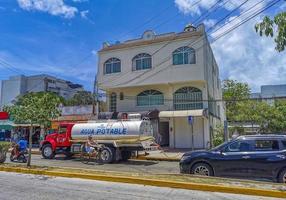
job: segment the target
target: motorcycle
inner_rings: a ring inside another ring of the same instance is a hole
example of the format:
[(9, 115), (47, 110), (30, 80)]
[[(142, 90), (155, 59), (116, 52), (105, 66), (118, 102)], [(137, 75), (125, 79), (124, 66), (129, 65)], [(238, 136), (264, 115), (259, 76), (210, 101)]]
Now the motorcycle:
[(27, 161), (28, 153), (27, 149), (20, 151), (16, 157), (15, 154), (15, 148), (20, 148), (16, 145), (13, 145), (13, 149), (10, 155), (10, 161), (13, 162), (19, 162), (26, 163)]

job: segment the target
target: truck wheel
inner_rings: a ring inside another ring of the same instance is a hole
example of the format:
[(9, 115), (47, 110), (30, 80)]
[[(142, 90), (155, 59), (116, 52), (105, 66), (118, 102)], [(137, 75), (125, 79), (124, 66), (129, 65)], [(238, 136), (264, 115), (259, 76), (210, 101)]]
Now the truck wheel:
[(51, 159), (54, 158), (55, 155), (52, 149), (52, 146), (49, 144), (47, 144), (43, 146), (42, 149), (42, 154), (43, 158), (47, 159)]
[(121, 159), (122, 161), (126, 161), (131, 158), (131, 151), (122, 151), (121, 154)]
[(115, 152), (114, 148), (105, 146), (101, 151), (99, 157), (101, 162), (105, 164), (106, 163), (112, 163), (114, 160), (115, 154)]

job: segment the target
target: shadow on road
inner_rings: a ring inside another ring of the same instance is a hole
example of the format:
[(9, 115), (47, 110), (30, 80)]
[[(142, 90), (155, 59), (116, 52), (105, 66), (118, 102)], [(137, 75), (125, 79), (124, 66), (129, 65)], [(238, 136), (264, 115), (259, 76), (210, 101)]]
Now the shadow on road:
[[(149, 166), (154, 165), (159, 163), (155, 161), (136, 160), (129, 160), (127, 161), (120, 161), (112, 163), (110, 164), (114, 165), (121, 164), (129, 165), (144, 166)], [(83, 161), (79, 158), (75, 157), (71, 158), (67, 158), (63, 156), (64, 157), (56, 157), (53, 159), (58, 160), (62, 160), (60, 161), (66, 160), (70, 160), (76, 162), (81, 162)], [(103, 165), (103, 163), (97, 162), (95, 160), (91, 160), (91, 161), (87, 163), (83, 163), (83, 164), (92, 165)]]

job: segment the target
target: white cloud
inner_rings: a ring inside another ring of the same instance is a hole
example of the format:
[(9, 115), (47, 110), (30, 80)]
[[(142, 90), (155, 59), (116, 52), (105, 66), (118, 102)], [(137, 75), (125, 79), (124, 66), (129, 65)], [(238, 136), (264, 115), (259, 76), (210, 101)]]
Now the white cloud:
[(217, 20), (211, 19), (207, 19), (203, 21), (203, 22), (207, 29), (210, 28), (216, 24)]
[(89, 12), (89, 10), (83, 10), (85, 11), (81, 11), (80, 14), (82, 18), (87, 19), (87, 16)]
[(255, 18), (242, 26), (213, 43), (212, 46), (216, 59), (220, 68), (221, 77), (224, 79), (228, 78), (249, 83), (253, 90), (254, 91), (259, 91), (259, 86), (267, 84), (281, 84), (286, 82), (286, 51), (279, 53), (275, 50), (275, 44), (273, 38), (260, 37), (255, 31), (254, 26), (260, 19), (262, 16)]
[(22, 9), (30, 11), (33, 10), (37, 11), (46, 12), (52, 15), (58, 16), (62, 16), (66, 18), (73, 18), (78, 11), (79, 10), (75, 7), (70, 6), (64, 3), (64, 0), (17, 0), (19, 5)]
[(195, 3), (199, 1), (189, 0), (175, 0), (175, 3), (178, 8), (182, 13), (187, 14), (201, 14), (201, 9), (207, 9), (211, 7), (216, 1), (217, 0), (201, 0), (199, 3)]
[[(174, 0), (176, 6), (178, 7), (179, 11), (185, 14), (186, 14), (196, 15), (194, 14), (200, 15), (204, 9), (205, 10), (206, 10), (210, 8), (217, 3), (217, 0), (202, 0), (197, 3), (199, 1), (191, 0)], [(235, 9), (242, 4), (244, 4), (238, 9), (241, 11), (243, 11), (247, 9), (252, 5), (254, 5), (262, 0), (255, 0), (247, 1), (245, 4), (244, 1), (238, 0), (230, 0), (225, 3), (225, 1), (221, 1), (219, 4), (220, 7), (230, 11)], [(261, 6), (263, 6), (268, 2), (263, 2), (262, 1)]]
[(73, 0), (73, 2), (80, 3), (90, 1), (88, 0)]

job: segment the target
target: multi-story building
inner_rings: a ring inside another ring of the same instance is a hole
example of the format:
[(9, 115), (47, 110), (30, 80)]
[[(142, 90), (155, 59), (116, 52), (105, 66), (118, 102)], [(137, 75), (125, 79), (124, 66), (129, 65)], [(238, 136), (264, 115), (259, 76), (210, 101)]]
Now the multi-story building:
[(152, 31), (146, 31), (140, 38), (110, 45), (104, 43), (103, 47), (98, 53), (99, 57), (98, 62), (98, 87), (106, 92), (109, 111), (113, 112), (126, 113), (131, 117), (139, 113), (149, 112), (153, 110), (160, 112), (153, 112), (156, 116), (152, 115), (154, 131), (154, 136), (159, 139), (161, 144), (174, 148), (208, 148), (211, 144), (211, 138), (214, 128), (224, 120), (224, 107), (221, 101), (216, 101), (222, 99), (221, 84), (219, 77), (219, 70), (203, 26), (196, 27), (190, 27), (179, 33), (170, 33), (157, 35)]
[(5, 105), (11, 104), (19, 95), (23, 95), (29, 92), (37, 92), (46, 91), (53, 92), (67, 99), (72, 97), (77, 91), (82, 91), (83, 89), (82, 85), (72, 83), (72, 82), (64, 80), (45, 74), (40, 74), (42, 75), (26, 76), (22, 75), (9, 77), (9, 80), (2, 80), (1, 89), (1, 100), (0, 109)]
[(261, 92), (257, 93), (252, 93), (250, 96), (250, 98), (255, 99), (260, 99), (265, 101), (270, 104), (273, 104), (276, 98), (277, 99), (286, 99), (286, 84), (282, 84), (280, 85), (262, 85), (261, 88)]

